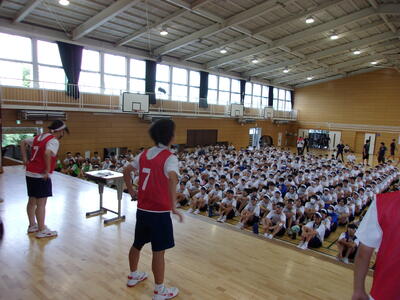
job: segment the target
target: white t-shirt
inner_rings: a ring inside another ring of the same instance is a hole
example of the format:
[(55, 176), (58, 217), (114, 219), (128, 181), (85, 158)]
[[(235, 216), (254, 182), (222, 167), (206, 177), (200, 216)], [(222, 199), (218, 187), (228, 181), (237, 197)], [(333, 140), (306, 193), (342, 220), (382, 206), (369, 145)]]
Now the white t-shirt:
[(376, 205), (376, 201), (373, 201), (371, 205), (361, 223), (356, 233), (356, 235), (360, 242), (369, 247), (377, 249), (380, 245), (383, 237), (383, 232), (378, 221), (377, 209)]
[(209, 198), (208, 196), (205, 192), (205, 194), (203, 194), (200, 192), (198, 192), (195, 196), (194, 194), (194, 198), (198, 199), (202, 199), (204, 200), (207, 205), (208, 203)]
[[(53, 155), (52, 154), (53, 157), (56, 156), (59, 148), (59, 142), (57, 138), (52, 138), (54, 139), (49, 140), (46, 145), (46, 150), (50, 150), (51, 151)], [(27, 177), (38, 178), (43, 178), (43, 174), (34, 173), (27, 171), (26, 170), (26, 175)], [(24, 141), (30, 146), (32, 146), (33, 145), (34, 137), (29, 137), (31, 138), (26, 138)], [(44, 133), (46, 134), (42, 134), (39, 138), (40, 141), (44, 139), (50, 135), (50, 133)]]
[(274, 224), (278, 224), (278, 223), (284, 227), (285, 227), (286, 221), (286, 217), (284, 213), (282, 211), (281, 214), (277, 214), (275, 210), (274, 210), (270, 212), (269, 212), (266, 218), (271, 219), (271, 220)]
[[(164, 169), (164, 173), (167, 178), (168, 176), (169, 178), (168, 173), (172, 171), (176, 173), (179, 177), (179, 165), (177, 157), (174, 155), (170, 155), (166, 161), (165, 160)], [(166, 149), (168, 149), (168, 147), (160, 144), (157, 146), (152, 147), (148, 150), (146, 158), (150, 160), (154, 158), (162, 151)], [(134, 158), (134, 160), (130, 163), (136, 170), (140, 170), (140, 163), (139, 165), (141, 155), (144, 153), (142, 152)]]
[[(351, 241), (352, 240), (358, 247), (360, 242), (359, 239), (357, 237), (357, 236), (352, 237), (354, 238), (349, 237)], [(339, 239), (339, 241), (343, 239), (346, 239), (346, 232), (343, 232), (339, 237), (338, 241)]]
[(324, 237), (326, 228), (324, 224), (321, 223), (317, 228), (314, 228), (314, 221), (309, 221), (305, 226), (311, 229), (313, 229), (317, 232), (317, 236), (320, 240), (322, 242), (324, 241)]

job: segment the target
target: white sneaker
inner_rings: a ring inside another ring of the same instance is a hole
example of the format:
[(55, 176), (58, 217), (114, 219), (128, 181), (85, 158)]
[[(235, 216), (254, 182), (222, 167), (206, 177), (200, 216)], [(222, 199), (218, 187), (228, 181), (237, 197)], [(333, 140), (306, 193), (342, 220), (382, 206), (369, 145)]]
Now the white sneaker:
[(53, 231), (46, 227), (44, 230), (40, 231), (39, 230), (36, 234), (36, 238), (46, 238), (53, 237), (58, 235), (57, 231)]
[(221, 216), (215, 221), (220, 222), (221, 222), (221, 221), (223, 217), (224, 216)]
[(269, 236), (269, 234), (268, 233), (264, 233), (263, 237), (264, 236), (266, 238), (270, 237)]
[(165, 285), (161, 291), (158, 291), (154, 290), (154, 292), (152, 300), (160, 300), (171, 299), (177, 296), (179, 292), (179, 289), (175, 287), (166, 288)]
[(348, 264), (349, 264), (349, 259), (347, 257), (342, 259), (343, 263)]
[(38, 232), (39, 229), (37, 224), (35, 224), (31, 226), (28, 226), (27, 233), (30, 234), (28, 233), (33, 233)]
[(268, 237), (268, 239), (273, 239), (273, 235), (271, 234), (269, 234)]
[(148, 278), (148, 274), (144, 272), (136, 272), (136, 273), (134, 276), (132, 273), (129, 275), (128, 276), (127, 286), (130, 287), (132, 287), (136, 285), (142, 281), (143, 281)]
[(188, 211), (188, 213), (192, 213), (194, 211), (193, 208), (190, 208)]
[(227, 218), (226, 216), (223, 216), (220, 222), (222, 223), (226, 223), (225, 222)]
[(306, 242), (302, 245), (301, 249), (303, 250), (307, 250), (308, 248), (308, 243)]
[(176, 205), (176, 208), (180, 208), (181, 206), (180, 202), (179, 204), (178, 202)]
[(304, 244), (303, 240), (301, 243), (300, 241), (300, 244), (296, 247), (298, 248), (302, 249), (302, 248)]
[(235, 213), (236, 218), (237, 217), (241, 215), (240, 214), (237, 210)]
[(200, 213), (200, 211), (201, 210), (197, 209), (194, 211), (194, 215), (195, 213), (196, 215)]

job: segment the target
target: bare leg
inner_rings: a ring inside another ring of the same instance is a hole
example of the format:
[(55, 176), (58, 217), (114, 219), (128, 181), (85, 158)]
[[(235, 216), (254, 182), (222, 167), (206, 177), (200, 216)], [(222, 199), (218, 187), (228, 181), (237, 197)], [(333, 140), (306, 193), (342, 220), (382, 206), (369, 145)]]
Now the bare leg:
[(139, 250), (133, 246), (130, 248), (129, 255), (129, 259), (130, 271), (133, 272), (137, 271), (139, 259), (140, 257), (140, 250)]
[(165, 251), (164, 250), (162, 251), (155, 251), (153, 252), (152, 265), (152, 269), (154, 276), (155, 284), (162, 284), (164, 281), (165, 263), (164, 259), (164, 255)]
[(37, 199), (33, 197), (29, 197), (29, 198), (27, 206), (27, 213), (29, 221), (29, 226), (34, 226), (32, 225), (36, 224), (35, 212), (36, 208)]
[(35, 211), (36, 217), (38, 223), (38, 227), (39, 231), (41, 231), (45, 229), (45, 211), (47, 200), (47, 198), (35, 198), (36, 200), (36, 204), (37, 206)]

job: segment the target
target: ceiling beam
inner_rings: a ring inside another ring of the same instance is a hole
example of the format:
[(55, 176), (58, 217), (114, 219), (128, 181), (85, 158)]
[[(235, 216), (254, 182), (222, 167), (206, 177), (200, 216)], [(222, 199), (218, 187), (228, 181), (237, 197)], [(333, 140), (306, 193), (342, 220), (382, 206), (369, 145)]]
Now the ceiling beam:
[[(121, 46), (134, 40), (138, 38), (152, 30), (162, 26), (169, 22), (170, 22), (178, 18), (183, 16), (184, 14), (188, 13), (188, 9), (184, 8), (180, 8), (171, 14), (150, 25), (146, 26), (139, 30), (134, 32), (131, 34), (119, 40), (116, 44), (117, 46)], [(191, 10), (196, 9), (212, 0), (198, 0), (191, 4), (190, 8)]]
[(255, 69), (244, 73), (243, 75), (246, 77), (256, 76), (261, 74), (266, 73), (285, 67), (292, 66), (299, 63), (304, 62), (308, 60), (315, 60), (341, 52), (365, 45), (369, 45), (375, 43), (385, 40), (396, 38), (400, 36), (399, 34), (395, 34), (391, 32), (384, 32), (386, 33), (379, 34), (366, 38), (348, 43), (324, 50), (320, 51), (307, 55), (305, 59), (297, 59), (286, 61)]
[(400, 14), (400, 5), (398, 4), (384, 4), (379, 6), (378, 11), (379, 14)]
[(75, 40), (81, 38), (115, 17), (116, 16), (127, 9), (135, 5), (140, 0), (118, 0), (108, 7), (104, 9), (100, 12), (94, 16), (74, 29), (72, 33), (72, 39)]
[(321, 24), (299, 32), (284, 37), (279, 39), (275, 40), (272, 45), (265, 44), (243, 51), (214, 60), (206, 64), (207, 68), (211, 68), (218, 67), (227, 63), (249, 56), (258, 54), (267, 50), (275, 49), (275, 48), (301, 40), (311, 35), (319, 34), (347, 24), (352, 23), (364, 18), (368, 17), (377, 13), (375, 9), (371, 8), (367, 8), (360, 11), (347, 15), (326, 23)]
[[(380, 14), (380, 18), (384, 21), (391, 31), (395, 33), (397, 31), (394, 25), (390, 23), (386, 15), (384, 14)], [(373, 8), (378, 9), (379, 7), (379, 5), (377, 1), (375, 0), (368, 0), (368, 1)]]
[(215, 34), (232, 26), (245, 22), (266, 12), (277, 8), (276, 5), (277, 0), (269, 1), (265, 1), (260, 4), (253, 7), (223, 20), (221, 24), (214, 24), (206, 27), (193, 33), (183, 37), (166, 45), (160, 47), (155, 49), (154, 53), (156, 56), (160, 56), (175, 50), (196, 41), (200, 38), (203, 38)]
[(31, 0), (27, 2), (27, 3), (18, 13), (14, 19), (13, 22), (18, 23), (18, 22), (22, 22), (41, 2), (41, 0)]

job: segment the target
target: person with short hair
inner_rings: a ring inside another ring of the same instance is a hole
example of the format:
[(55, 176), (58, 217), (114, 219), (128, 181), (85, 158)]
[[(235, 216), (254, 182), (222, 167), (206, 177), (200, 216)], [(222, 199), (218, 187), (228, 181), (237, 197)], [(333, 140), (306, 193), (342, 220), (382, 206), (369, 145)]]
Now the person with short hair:
[(384, 164), (385, 162), (385, 154), (387, 150), (387, 147), (386, 147), (384, 142), (381, 142), (380, 145), (380, 147), (378, 151), (378, 163), (380, 164)]
[(362, 157), (363, 163), (363, 165), (367, 166), (368, 164), (369, 157), (370, 143), (370, 139), (368, 139), (365, 143), (363, 147)]
[(190, 213), (199, 214), (201, 210), (202, 211), (205, 211), (207, 208), (208, 203), (209, 199), (206, 188), (205, 186), (201, 187), (200, 192), (193, 196), (191, 201), (190, 206), (191, 206), (187, 213)]
[[(134, 242), (129, 252), (129, 260), (130, 272), (127, 283), (128, 287), (133, 287), (148, 277), (147, 273), (138, 271), (138, 264), (142, 247), (147, 243), (151, 242), (153, 254), (152, 263), (155, 285), (153, 295), (154, 300), (172, 299), (180, 292), (177, 288), (164, 286), (165, 262), (164, 258), (165, 250), (174, 247), (173, 227), (170, 212), (178, 216), (180, 222), (184, 221), (183, 216), (176, 208), (176, 187), (178, 182), (179, 168), (178, 159), (169, 149), (175, 139), (175, 123), (171, 120), (163, 119), (157, 121), (150, 126), (149, 135), (156, 145), (143, 151), (124, 169), (124, 180), (132, 199), (138, 199), (136, 218), (135, 237)], [(135, 169), (139, 172), (139, 183), (137, 193), (133, 188), (131, 174)]]
[[(257, 198), (255, 197), (251, 197), (251, 199), (246, 206), (242, 211), (240, 216), (240, 220), (238, 224), (238, 228), (242, 229), (246, 226), (253, 226), (253, 224), (255, 220), (255, 214), (257, 206)], [(256, 220), (258, 221), (258, 217)]]
[(390, 159), (394, 160), (395, 158), (396, 146), (395, 139), (392, 139), (392, 141), (390, 145), (390, 154), (389, 159)]
[(337, 259), (340, 261), (344, 262), (345, 264), (349, 264), (349, 259), (351, 259), (355, 257), (359, 244), (359, 240), (358, 240), (356, 235), (355, 235), (357, 227), (355, 224), (350, 224), (347, 226), (347, 230), (340, 235), (336, 243), (336, 244), (338, 248), (338, 252)]
[(325, 233), (325, 226), (322, 222), (322, 215), (318, 212), (317, 211), (314, 215), (314, 220), (309, 222), (305, 225), (302, 228), (302, 233), (301, 237), (302, 239), (298, 247), (299, 248), (303, 250), (305, 250), (309, 247), (313, 248), (317, 248), (321, 247), (324, 239)]
[[(38, 135), (33, 138), (27, 138), (21, 142), (21, 153), (23, 162), (26, 167), (26, 181), (29, 200), (27, 206), (27, 213), (29, 221), (28, 233), (35, 233), (37, 238), (46, 238), (58, 235), (57, 231), (50, 230), (45, 224), (45, 215), (47, 198), (52, 196), (52, 183), (50, 175), (52, 174), (55, 168), (60, 141), (63, 137), (65, 133), (69, 133), (67, 126), (62, 120), (57, 120), (52, 122), (48, 128), (49, 132)], [(31, 146), (31, 154), (29, 160), (27, 157), (27, 146)]]
[(275, 209), (270, 212), (267, 216), (262, 219), (262, 224), (264, 231), (264, 237), (271, 239), (275, 237), (276, 236), (283, 236), (285, 233), (286, 229), (286, 217), (284, 213), (283, 212), (284, 205), (282, 202), (278, 202), (275, 206)]

